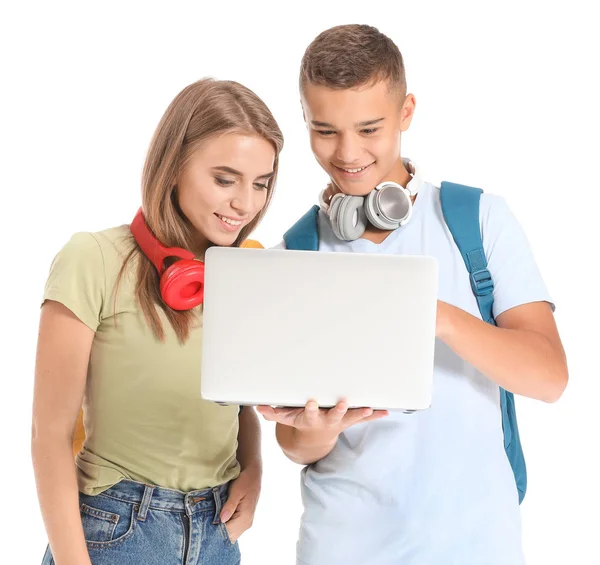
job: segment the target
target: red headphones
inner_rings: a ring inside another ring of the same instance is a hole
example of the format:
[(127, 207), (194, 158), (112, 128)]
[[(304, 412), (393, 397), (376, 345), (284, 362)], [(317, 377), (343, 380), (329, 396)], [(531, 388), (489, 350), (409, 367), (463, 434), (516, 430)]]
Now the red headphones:
[[(166, 305), (176, 311), (189, 310), (203, 303), (204, 296), (204, 263), (194, 259), (194, 254), (184, 249), (176, 247), (167, 248), (160, 243), (151, 232), (147, 225), (141, 207), (130, 225), (130, 230), (145, 256), (150, 260), (157, 270), (160, 276), (160, 288), (161, 296)], [(164, 270), (164, 261), (170, 257), (176, 257), (177, 261)]]

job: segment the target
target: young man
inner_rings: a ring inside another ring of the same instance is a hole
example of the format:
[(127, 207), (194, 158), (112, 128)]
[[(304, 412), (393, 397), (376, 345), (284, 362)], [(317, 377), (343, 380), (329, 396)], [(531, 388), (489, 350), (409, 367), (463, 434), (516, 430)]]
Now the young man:
[[(322, 199), (318, 220), (319, 251), (331, 251), (434, 255), (440, 268), (433, 399), (431, 409), (412, 414), (390, 414), (368, 410), (348, 410), (343, 403), (329, 410), (320, 410), (313, 401), (303, 409), (259, 408), (266, 419), (277, 422), (276, 431), (279, 444), (289, 459), (308, 466), (302, 471), (303, 514), (298, 545), (299, 565), (349, 564), (388, 565), (518, 565), (523, 563), (519, 501), (514, 475), (504, 449), (500, 389), (552, 403), (561, 396), (568, 378), (565, 356), (553, 316), (553, 307), (523, 232), (502, 198), (484, 193), (480, 199), (480, 217), (483, 245), (494, 284), (493, 313), (497, 326), (483, 322), (465, 264), (442, 215), (439, 188), (423, 181), (414, 165), (400, 155), (400, 135), (408, 129), (415, 109), (415, 96), (407, 94), (402, 56), (394, 43), (377, 30), (364, 24), (334, 27), (320, 34), (305, 51), (300, 74), (301, 101), (314, 155), (332, 181)], [(407, 210), (391, 210), (400, 217), (412, 207), (409, 222), (397, 229), (379, 229), (369, 222), (363, 234), (352, 213), (343, 220), (335, 194), (365, 196), (383, 181), (392, 181), (408, 188)], [(376, 323), (359, 331), (377, 332)], [(365, 288), (364, 301), (376, 289)]]

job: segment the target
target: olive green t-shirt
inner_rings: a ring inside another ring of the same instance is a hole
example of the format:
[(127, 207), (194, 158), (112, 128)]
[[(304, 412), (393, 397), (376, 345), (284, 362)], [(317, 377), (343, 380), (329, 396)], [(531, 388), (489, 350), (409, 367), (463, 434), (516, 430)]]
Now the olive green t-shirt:
[(133, 243), (128, 225), (94, 233), (76, 233), (53, 260), (43, 298), (61, 302), (95, 333), (90, 356), (84, 400), (85, 444), (76, 458), (79, 491), (92, 495), (100, 493), (124, 478), (183, 491), (214, 487), (237, 477), (240, 469), (237, 460), (238, 406), (225, 407), (202, 399), (200, 395), (201, 343), (201, 307), (197, 308), (198, 318), (185, 345), (180, 343), (163, 313), (159, 308), (166, 339), (163, 343), (154, 336), (135, 297), (138, 260), (129, 261), (117, 289), (118, 274)]

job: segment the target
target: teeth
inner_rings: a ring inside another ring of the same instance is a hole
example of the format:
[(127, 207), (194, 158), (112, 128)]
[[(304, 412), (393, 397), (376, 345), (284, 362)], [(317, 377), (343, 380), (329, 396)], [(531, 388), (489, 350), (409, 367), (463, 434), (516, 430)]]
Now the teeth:
[(238, 226), (242, 224), (242, 222), (241, 221), (233, 220), (223, 216), (217, 214), (218, 217), (224, 222), (233, 226)]
[(351, 173), (357, 173), (367, 168), (367, 166), (363, 167), (354, 169), (349, 169), (343, 168), (344, 171)]

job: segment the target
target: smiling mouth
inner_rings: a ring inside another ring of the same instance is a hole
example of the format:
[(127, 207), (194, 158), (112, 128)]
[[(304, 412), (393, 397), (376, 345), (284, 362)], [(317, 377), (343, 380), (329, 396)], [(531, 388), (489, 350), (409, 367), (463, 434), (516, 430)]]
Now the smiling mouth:
[(244, 221), (231, 218), (215, 213), (215, 216), (221, 220), (224, 223), (233, 228), (241, 226), (243, 222)]
[(359, 167), (352, 168), (348, 168), (340, 167), (334, 164), (334, 167), (339, 170), (347, 174), (358, 174), (369, 168), (374, 162), (367, 165)]

